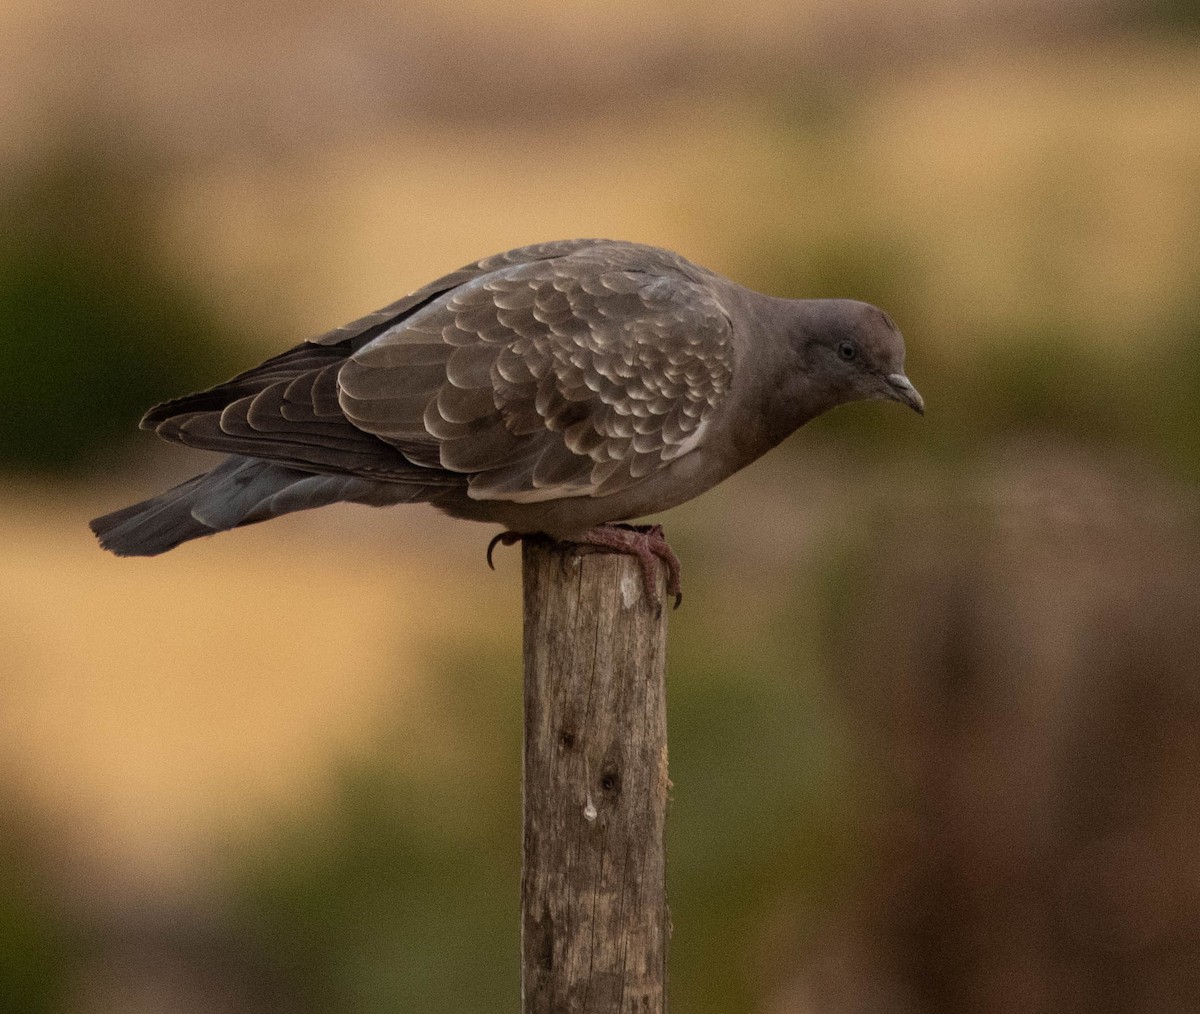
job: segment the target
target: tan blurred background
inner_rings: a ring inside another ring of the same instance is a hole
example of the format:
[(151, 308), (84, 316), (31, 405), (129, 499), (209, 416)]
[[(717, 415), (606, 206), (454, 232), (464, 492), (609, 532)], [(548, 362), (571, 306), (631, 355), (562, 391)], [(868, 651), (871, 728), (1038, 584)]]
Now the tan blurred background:
[(930, 405), (926, 420), (879, 403), (836, 411), (721, 488), (663, 518), (684, 561), (688, 599), (671, 626), (673, 1004), (677, 1010), (810, 1014), (1200, 1010), (1200, 6), (1192, 0), (818, 0), (809, 4), (462, 3), (30, 3), (0, 8), (0, 1010), (19, 1012), (479, 1011), (516, 1007), (520, 717), (519, 578), (515, 553), (483, 566), (487, 529), (412, 510), (325, 509), (191, 544), (157, 560), (116, 560), (96, 548), (85, 521), (206, 467), (207, 459), (136, 433), (139, 412), (356, 316), (478, 256), (538, 240), (597, 234), (665, 245), (754, 287), (789, 296), (851, 296), (883, 304), (907, 333), (910, 374)]

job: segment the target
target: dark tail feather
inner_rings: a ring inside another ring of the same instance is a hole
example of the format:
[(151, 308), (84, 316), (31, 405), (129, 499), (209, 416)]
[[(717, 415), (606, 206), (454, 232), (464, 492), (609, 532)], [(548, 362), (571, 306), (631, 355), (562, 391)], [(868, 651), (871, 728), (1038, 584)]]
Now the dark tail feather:
[(158, 496), (94, 519), (89, 524), (102, 547), (120, 556), (150, 556), (157, 555), (191, 539), (210, 534), (216, 531), (191, 516), (190, 508), (195, 493), (208, 475), (200, 475)]
[(120, 556), (151, 556), (163, 553), (186, 541), (214, 533), (217, 529), (198, 520), (192, 513), (193, 509), (215, 491), (222, 487), (231, 476), (252, 462), (240, 458), (229, 458), (211, 471), (194, 477), (156, 496), (92, 520), (89, 524), (102, 547)]
[(195, 477), (159, 495), (92, 520), (90, 524), (102, 547), (120, 556), (156, 556), (190, 540), (298, 510), (318, 507), (343, 500), (378, 505), (425, 500), (434, 491), (422, 486), (377, 482), (350, 476), (320, 476), (257, 459), (231, 456), (211, 471)]

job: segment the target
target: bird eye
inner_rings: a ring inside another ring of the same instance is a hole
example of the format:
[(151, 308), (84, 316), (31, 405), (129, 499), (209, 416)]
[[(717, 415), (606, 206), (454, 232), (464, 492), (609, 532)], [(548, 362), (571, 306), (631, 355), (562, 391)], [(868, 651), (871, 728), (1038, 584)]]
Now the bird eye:
[(856, 345), (850, 341), (843, 341), (838, 345), (837, 350), (839, 357), (844, 361), (848, 362), (852, 361), (856, 358), (858, 351)]

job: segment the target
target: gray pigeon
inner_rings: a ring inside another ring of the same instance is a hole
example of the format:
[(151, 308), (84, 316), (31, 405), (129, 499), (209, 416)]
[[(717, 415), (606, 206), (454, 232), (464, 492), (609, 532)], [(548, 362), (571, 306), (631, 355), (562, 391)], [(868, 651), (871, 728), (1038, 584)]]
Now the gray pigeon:
[(222, 464), (162, 494), (90, 522), (103, 547), (119, 555), (151, 556), (198, 537), (341, 500), (376, 506), (427, 501), (455, 517), (502, 524), (506, 543), (532, 532), (638, 556), (650, 587), (657, 558), (669, 564), (669, 591), (679, 597), (679, 567), (658, 526), (641, 529), (615, 523), (662, 511), (695, 497), (762, 455), (806, 422), (837, 405), (861, 399), (892, 399), (923, 413), (922, 399), (904, 374), (904, 340), (888, 315), (869, 304), (841, 299), (789, 300), (752, 292), (667, 250), (627, 242), (570, 240), (523, 247), (470, 264), (359, 320), (293, 348), (222, 384), (151, 408), (140, 424), (169, 440), (229, 454)]

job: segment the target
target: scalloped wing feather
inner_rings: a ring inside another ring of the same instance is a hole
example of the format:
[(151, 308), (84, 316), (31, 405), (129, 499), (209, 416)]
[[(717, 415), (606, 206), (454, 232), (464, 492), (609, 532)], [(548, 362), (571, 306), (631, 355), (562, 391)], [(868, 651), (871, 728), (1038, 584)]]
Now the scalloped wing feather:
[[(414, 453), (404, 456), (369, 430), (347, 421), (339, 403), (338, 373), (350, 353), (459, 286), (501, 268), (542, 258), (561, 256), (606, 242), (594, 239), (561, 241), (525, 247), (488, 257), (450, 273), (383, 308), (290, 349), (213, 388), (163, 403), (146, 412), (141, 427), (155, 431), (162, 437), (196, 447), (263, 458), (315, 471), (357, 475), (396, 481), (420, 481), (440, 485), (459, 485), (463, 477), (442, 472), (434, 439), (421, 428), (407, 436)], [(428, 346), (426, 359), (409, 349), (399, 357), (413, 390), (442, 384), (446, 376), (448, 348)], [(461, 332), (454, 341), (467, 347), (478, 340), (475, 332)], [(471, 368), (470, 352), (453, 366), (455, 370)], [(407, 418), (414, 407), (397, 402), (397, 411)], [(381, 375), (380, 383), (390, 383), (393, 378)], [(418, 417), (425, 406), (423, 401), (416, 408)]]
[(411, 460), (468, 476), (472, 498), (530, 502), (582, 495), (603, 496), (626, 488), (701, 444), (707, 420), (730, 386), (733, 366), (732, 324), (715, 294), (686, 262), (670, 253), (631, 245), (606, 245), (601, 252), (582, 246), (548, 259), (504, 264), (462, 285), (356, 349), (338, 373), (341, 408), (350, 422), (396, 447)]

